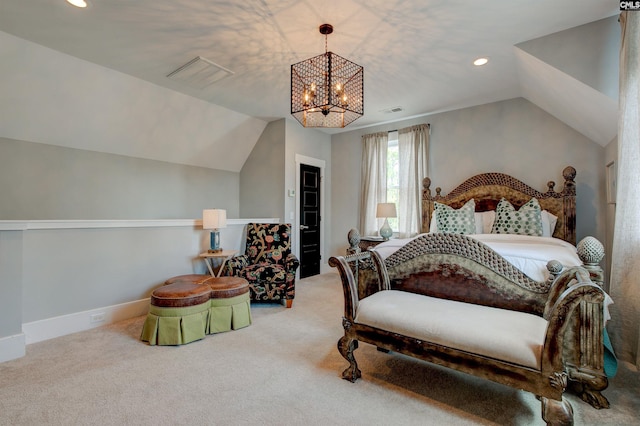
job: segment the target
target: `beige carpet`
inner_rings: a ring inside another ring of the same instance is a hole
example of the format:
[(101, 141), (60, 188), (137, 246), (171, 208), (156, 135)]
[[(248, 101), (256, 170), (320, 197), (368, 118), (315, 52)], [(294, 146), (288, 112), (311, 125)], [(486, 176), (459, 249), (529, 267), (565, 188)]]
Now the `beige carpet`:
[[(335, 347), (341, 334), (342, 292), (337, 274), (326, 274), (299, 281), (292, 310), (276, 305), (252, 305), (253, 325), (244, 329), (207, 337), (203, 340), (179, 347), (151, 347), (138, 340), (144, 317), (27, 346), (26, 357), (0, 364), (0, 425), (335, 425), (541, 425), (540, 404), (533, 395), (395, 354), (385, 354), (364, 343), (355, 353), (364, 377), (355, 383), (342, 380), (340, 374), (347, 364)], [(595, 410), (572, 395), (567, 396), (574, 408), (576, 424), (603, 425), (638, 424), (640, 409), (640, 375), (623, 365), (605, 393), (613, 407), (608, 410)]]

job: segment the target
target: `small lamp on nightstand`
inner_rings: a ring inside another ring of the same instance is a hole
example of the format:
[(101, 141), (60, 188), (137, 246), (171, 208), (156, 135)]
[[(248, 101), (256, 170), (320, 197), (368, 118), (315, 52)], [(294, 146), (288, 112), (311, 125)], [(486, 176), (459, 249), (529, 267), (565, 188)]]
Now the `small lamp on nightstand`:
[(221, 252), (223, 248), (220, 248), (220, 235), (218, 229), (226, 227), (226, 210), (220, 209), (205, 209), (203, 212), (203, 216), (202, 223), (203, 229), (207, 229), (211, 230), (210, 239), (210, 246), (209, 253)]
[(379, 232), (381, 237), (386, 241), (392, 236), (393, 232), (390, 226), (389, 226), (387, 218), (392, 217), (397, 217), (397, 215), (395, 203), (378, 203), (376, 211), (376, 218), (385, 218), (384, 223)]

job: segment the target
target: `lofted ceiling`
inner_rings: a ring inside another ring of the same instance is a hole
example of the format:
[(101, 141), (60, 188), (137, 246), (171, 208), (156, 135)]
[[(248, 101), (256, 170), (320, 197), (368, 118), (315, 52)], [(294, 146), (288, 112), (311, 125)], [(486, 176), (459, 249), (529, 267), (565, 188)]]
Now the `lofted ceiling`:
[[(290, 64), (325, 52), (325, 38), (317, 32), (320, 24), (331, 23), (335, 32), (328, 37), (329, 50), (363, 66), (365, 70), (365, 115), (344, 130), (523, 96), (554, 114), (567, 108), (562, 101), (540, 97), (544, 91), (536, 87), (544, 66), (513, 47), (520, 43), (617, 14), (617, 3), (600, 0), (486, 0), (481, 2), (470, 0), (242, 0), (89, 0), (87, 9), (78, 9), (61, 0), (4, 1), (0, 2), (0, 30), (18, 37), (249, 116), (268, 121), (290, 116)], [(198, 55), (230, 70), (235, 74), (203, 89), (191, 87), (166, 76)], [(603, 145), (611, 135), (609, 130), (587, 129), (583, 132)], [(491, 61), (483, 67), (472, 66), (473, 59), (485, 55)], [(580, 130), (581, 121), (559, 116), (569, 125)], [(558, 92), (546, 85), (551, 97)], [(387, 111), (398, 106), (399, 112)]]

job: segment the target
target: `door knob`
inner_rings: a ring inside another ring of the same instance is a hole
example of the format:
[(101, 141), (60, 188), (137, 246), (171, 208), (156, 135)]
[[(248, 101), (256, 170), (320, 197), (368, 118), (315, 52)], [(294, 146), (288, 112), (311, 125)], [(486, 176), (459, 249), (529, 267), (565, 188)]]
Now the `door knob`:
[(299, 229), (301, 230), (305, 230), (309, 229), (309, 226), (304, 225), (300, 225)]

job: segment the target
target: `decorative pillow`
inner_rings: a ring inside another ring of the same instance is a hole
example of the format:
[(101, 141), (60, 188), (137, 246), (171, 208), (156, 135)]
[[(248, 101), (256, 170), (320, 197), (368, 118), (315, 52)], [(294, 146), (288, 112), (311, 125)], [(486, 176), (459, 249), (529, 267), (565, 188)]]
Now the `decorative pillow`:
[(523, 235), (542, 236), (543, 232), (541, 209), (537, 199), (533, 198), (526, 203), (517, 211), (510, 202), (502, 198), (496, 208), (496, 216), (491, 232), (495, 234), (516, 234)]
[(473, 199), (471, 199), (463, 206), (457, 210), (447, 205), (435, 202), (435, 214), (438, 232), (446, 233), (467, 234), (474, 234), (476, 231), (475, 218), (474, 214), (475, 210), (475, 203)]
[(544, 209), (541, 213), (543, 227), (543, 231), (542, 236), (547, 237), (552, 237), (556, 226), (558, 217), (545, 210)]

